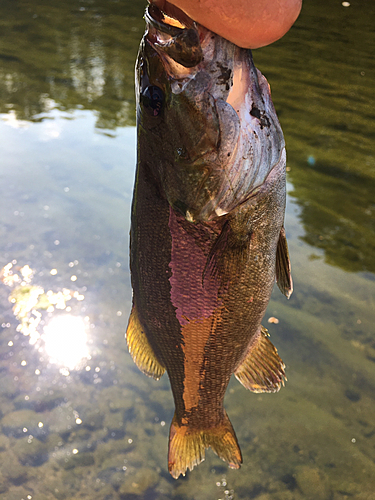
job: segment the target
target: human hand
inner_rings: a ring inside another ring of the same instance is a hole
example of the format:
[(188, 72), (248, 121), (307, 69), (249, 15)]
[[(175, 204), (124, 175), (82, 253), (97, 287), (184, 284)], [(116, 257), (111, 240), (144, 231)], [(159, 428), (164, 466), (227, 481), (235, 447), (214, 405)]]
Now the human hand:
[(173, 12), (177, 12), (175, 7), (179, 8), (195, 21), (239, 46), (247, 48), (258, 48), (269, 44), (281, 38), (291, 27), (299, 15), (303, 0), (169, 0), (148, 0), (167, 14), (173, 16)]

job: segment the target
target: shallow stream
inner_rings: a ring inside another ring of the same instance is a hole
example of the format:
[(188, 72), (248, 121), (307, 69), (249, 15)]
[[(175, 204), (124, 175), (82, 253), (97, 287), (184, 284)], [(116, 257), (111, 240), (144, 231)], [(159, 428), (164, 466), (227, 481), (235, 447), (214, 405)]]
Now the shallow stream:
[(286, 137), (288, 156), (288, 202), (285, 225), (290, 249), (295, 291), (288, 302), (275, 288), (264, 322), (287, 367), (288, 383), (278, 394), (250, 394), (233, 378), (224, 402), (244, 454), (243, 468), (232, 471), (210, 451), (205, 462), (179, 480), (172, 479), (167, 470), (167, 441), (174, 404), (166, 375), (158, 383), (142, 375), (129, 357), (124, 337), (131, 301), (128, 256), (129, 213), (135, 168), (134, 62), (143, 27), (143, 0), (0, 1), (0, 267), (3, 281), (0, 285), (0, 500), (189, 500), (375, 500), (375, 208), (375, 3), (371, 0), (343, 2), (335, 0), (305, 0), (301, 16), (288, 35), (270, 47), (254, 51), (254, 61), (271, 83), (274, 102)]

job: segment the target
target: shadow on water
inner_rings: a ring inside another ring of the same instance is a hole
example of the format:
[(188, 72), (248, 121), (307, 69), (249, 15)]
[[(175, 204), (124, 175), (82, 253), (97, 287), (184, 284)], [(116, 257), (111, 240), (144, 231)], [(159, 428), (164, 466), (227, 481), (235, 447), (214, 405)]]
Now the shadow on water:
[(254, 52), (254, 60), (270, 82), (287, 143), (289, 192), (286, 221), (295, 289), (289, 302), (275, 289), (264, 321), (287, 366), (288, 382), (278, 395), (248, 394), (236, 381), (231, 382), (224, 402), (242, 447), (244, 463), (240, 471), (232, 471), (209, 451), (205, 462), (176, 482), (167, 473), (166, 454), (173, 403), (167, 377), (157, 382), (142, 376), (129, 357), (123, 337), (131, 302), (128, 263), (129, 215), (135, 163), (134, 96), (134, 63), (143, 27), (143, 0), (42, 0), (0, 1), (0, 209), (0, 266), (3, 270), (0, 296), (0, 500), (75, 500), (82, 498), (96, 500), (250, 500), (374, 500), (375, 479), (375, 340), (374, 336), (375, 308), (375, 139), (374, 1), (351, 1), (348, 7), (335, 0), (305, 0), (302, 15), (288, 35), (272, 46)]

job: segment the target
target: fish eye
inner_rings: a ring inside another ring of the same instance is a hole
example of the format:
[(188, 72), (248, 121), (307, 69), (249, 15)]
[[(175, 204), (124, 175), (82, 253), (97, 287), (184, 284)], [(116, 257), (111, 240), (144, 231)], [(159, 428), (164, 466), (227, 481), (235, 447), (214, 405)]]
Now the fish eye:
[(160, 88), (156, 86), (150, 85), (141, 93), (141, 102), (144, 108), (153, 116), (157, 116), (160, 114), (164, 101), (164, 93)]

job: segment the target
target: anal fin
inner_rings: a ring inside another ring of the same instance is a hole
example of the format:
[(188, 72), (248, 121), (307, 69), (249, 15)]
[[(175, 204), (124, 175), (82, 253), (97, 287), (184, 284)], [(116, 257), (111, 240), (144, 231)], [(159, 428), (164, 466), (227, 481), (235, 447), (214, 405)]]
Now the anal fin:
[(134, 304), (130, 315), (126, 334), (126, 338), (129, 351), (135, 363), (142, 372), (151, 377), (157, 380), (161, 378), (165, 370), (165, 369), (157, 359), (139, 322), (137, 311)]
[(278, 392), (286, 379), (285, 372), (285, 365), (279, 356), (276, 349), (268, 338), (268, 331), (263, 326), (252, 342), (246, 357), (234, 373), (236, 377), (246, 389), (256, 393), (267, 392)]
[(170, 429), (168, 461), (169, 473), (176, 479), (181, 475), (185, 475), (187, 469), (191, 470), (197, 465), (205, 459), (205, 449), (210, 447), (220, 458), (228, 463), (230, 468), (239, 469), (242, 462), (242, 456), (233, 427), (224, 409), (224, 418), (222, 423), (218, 426), (207, 429), (199, 429), (191, 428), (187, 425), (179, 425), (175, 414)]
[(279, 238), (277, 246), (276, 259), (276, 281), (279, 288), (282, 293), (289, 299), (293, 291), (293, 285), (291, 273), (291, 267), (287, 243), (285, 231), (284, 227), (282, 227)]

